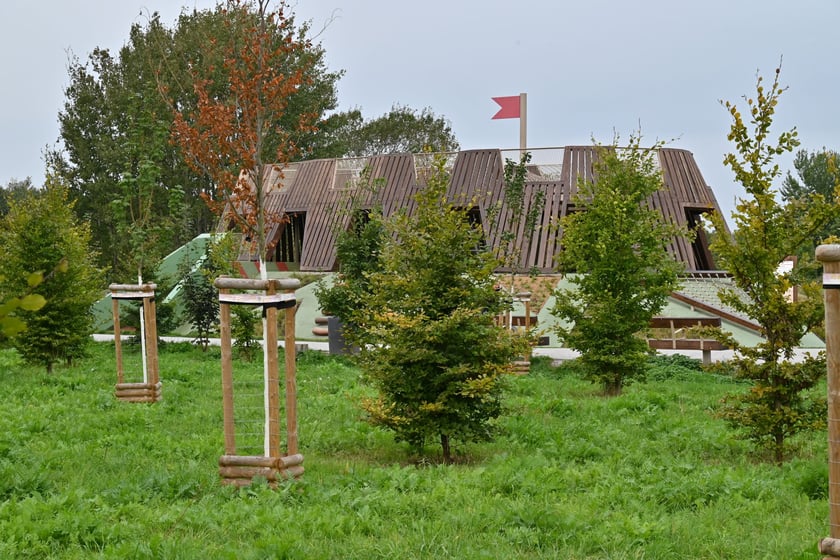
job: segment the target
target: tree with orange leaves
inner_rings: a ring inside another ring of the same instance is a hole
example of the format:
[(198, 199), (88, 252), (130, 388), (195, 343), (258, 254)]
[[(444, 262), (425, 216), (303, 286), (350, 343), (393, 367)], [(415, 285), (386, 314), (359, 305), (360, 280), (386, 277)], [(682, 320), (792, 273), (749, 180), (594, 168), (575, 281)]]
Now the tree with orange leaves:
[(265, 279), (265, 260), (267, 249), (266, 230), (271, 224), (265, 210), (265, 178), (274, 170), (280, 172), (299, 152), (292, 138), (295, 133), (312, 131), (319, 114), (303, 113), (291, 130), (281, 127), (279, 123), (286, 112), (290, 97), (301, 87), (311, 83), (312, 58), (308, 55), (312, 45), (296, 33), (292, 19), (285, 15), (285, 2), (272, 11), (269, 0), (229, 0), (225, 25), (239, 27), (227, 35), (240, 38), (225, 47), (224, 72), (210, 73), (217, 78), (195, 78), (196, 109), (188, 114), (176, 108), (172, 139), (183, 151), (187, 162), (193, 171), (209, 176), (216, 186), (215, 196), (206, 196), (205, 200), (217, 214), (226, 212), (246, 236), (252, 239), (259, 256), (261, 273)]

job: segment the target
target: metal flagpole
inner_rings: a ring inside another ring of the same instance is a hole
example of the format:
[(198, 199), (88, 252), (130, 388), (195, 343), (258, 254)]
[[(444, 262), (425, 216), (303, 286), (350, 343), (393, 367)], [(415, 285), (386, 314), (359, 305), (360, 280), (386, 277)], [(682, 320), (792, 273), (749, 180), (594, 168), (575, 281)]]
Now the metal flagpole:
[(519, 97), (520, 107), (520, 112), (519, 116), (520, 120), (520, 158), (524, 156), (527, 146), (527, 93), (520, 93)]

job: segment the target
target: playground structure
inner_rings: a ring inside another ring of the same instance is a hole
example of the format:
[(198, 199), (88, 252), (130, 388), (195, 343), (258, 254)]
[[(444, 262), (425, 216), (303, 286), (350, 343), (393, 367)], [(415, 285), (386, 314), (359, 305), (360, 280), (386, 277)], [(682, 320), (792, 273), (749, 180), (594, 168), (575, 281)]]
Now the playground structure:
[[(224, 453), (219, 460), (219, 471), (223, 483), (239, 486), (249, 486), (256, 477), (264, 478), (272, 487), (278, 480), (301, 477), (304, 471), (303, 457), (298, 451), (296, 400), (296, 377), (295, 320), (296, 300), (294, 291), (301, 286), (298, 279), (250, 279), (219, 277), (214, 283), (219, 290), (221, 355), (224, 423)], [(238, 392), (243, 401), (239, 406), (240, 410), (251, 413), (248, 419), (236, 415), (232, 358), (231, 305), (260, 306), (263, 312), (264, 375), (262, 384), (263, 416), (259, 421), (263, 424), (263, 454), (239, 455), (237, 444), (237, 432), (247, 435), (248, 425), (255, 425), (255, 416), (260, 416), (253, 407), (249, 407), (247, 390)], [(281, 456), (279, 417), (279, 376), (277, 312), (284, 309), (286, 452)]]
[[(117, 374), (117, 383), (115, 387), (115, 395), (119, 400), (142, 403), (154, 403), (161, 399), (161, 384), (159, 376), (155, 299), (156, 284), (140, 284), (136, 285), (118, 284), (111, 284), (109, 288), (112, 301), (112, 305)], [(125, 382), (123, 367), (119, 305), (120, 300), (137, 300), (141, 301), (140, 312), (143, 382)]]

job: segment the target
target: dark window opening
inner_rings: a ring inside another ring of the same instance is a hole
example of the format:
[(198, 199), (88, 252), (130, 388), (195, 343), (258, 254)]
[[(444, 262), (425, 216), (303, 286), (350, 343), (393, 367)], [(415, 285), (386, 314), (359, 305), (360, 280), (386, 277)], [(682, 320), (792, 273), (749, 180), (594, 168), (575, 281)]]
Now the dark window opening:
[(482, 222), (481, 215), (479, 207), (471, 207), (467, 213), (467, 217), (469, 222), (471, 226), (476, 227), (482, 227)]
[(480, 208), (476, 206), (467, 209), (462, 207), (455, 210), (464, 213), (466, 220), (470, 226), (481, 232), (481, 236), (479, 241), (474, 249), (476, 253), (484, 251), (487, 249), (487, 245)]
[(305, 229), (306, 213), (304, 212), (286, 214), (285, 221), (281, 226), (281, 233), (275, 251), (275, 260), (278, 262), (293, 263), (299, 263), (301, 259), (301, 253)]
[(712, 211), (710, 208), (686, 208), (687, 227), (696, 234), (692, 244), (692, 249), (694, 258), (695, 270), (715, 270), (714, 258), (709, 248), (709, 241), (708, 236), (703, 226), (703, 215)]
[(354, 232), (357, 236), (362, 233), (366, 225), (370, 222), (371, 216), (371, 209), (357, 209), (352, 216), (349, 230)]

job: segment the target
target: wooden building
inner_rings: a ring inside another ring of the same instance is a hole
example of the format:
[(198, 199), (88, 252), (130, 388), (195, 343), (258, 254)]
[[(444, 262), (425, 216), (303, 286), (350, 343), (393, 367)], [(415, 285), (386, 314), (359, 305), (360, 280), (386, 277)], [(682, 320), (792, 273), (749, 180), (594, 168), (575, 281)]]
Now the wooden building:
[[(371, 207), (375, 201), (357, 188), (363, 169), (368, 168), (372, 179), (379, 179), (382, 184), (377, 195), (386, 215), (402, 208), (412, 209), (414, 195), (421, 187), (432, 157), (427, 154), (393, 154), (361, 158), (316, 160), (293, 163), (283, 169), (276, 169), (266, 178), (267, 208), (276, 219), (268, 234), (270, 252), (264, 260), (276, 263), (278, 270), (325, 271), (337, 270), (334, 242), (336, 231), (349, 225), (349, 215), (341, 210), (353, 194), (365, 197), (361, 207)], [(591, 179), (595, 146), (569, 146), (562, 148), (534, 149), (526, 185), (526, 206), (531, 205), (538, 190), (546, 193), (539, 229), (531, 239), (521, 238), (521, 270), (536, 269), (543, 273), (554, 272), (554, 257), (560, 249), (562, 231), (549, 225), (573, 210), (579, 178)], [(449, 198), (458, 205), (462, 201), (475, 201), (470, 210), (471, 218), (481, 221), (488, 243), (497, 246), (501, 241), (501, 234), (510, 217), (504, 206), (504, 165), (506, 159), (519, 160), (518, 151), (504, 152), (498, 149), (482, 149), (446, 154), (450, 177)], [(657, 154), (665, 187), (650, 198), (651, 206), (662, 213), (663, 219), (696, 228), (702, 214), (720, 209), (711, 188), (706, 184), (690, 151), (663, 147)], [(668, 245), (669, 252), (685, 263), (687, 272), (715, 270), (705, 233), (700, 230), (694, 242), (675, 237)], [(240, 260), (258, 260), (244, 245)], [(488, 215), (488, 210), (499, 205), (503, 209), (496, 215)]]

